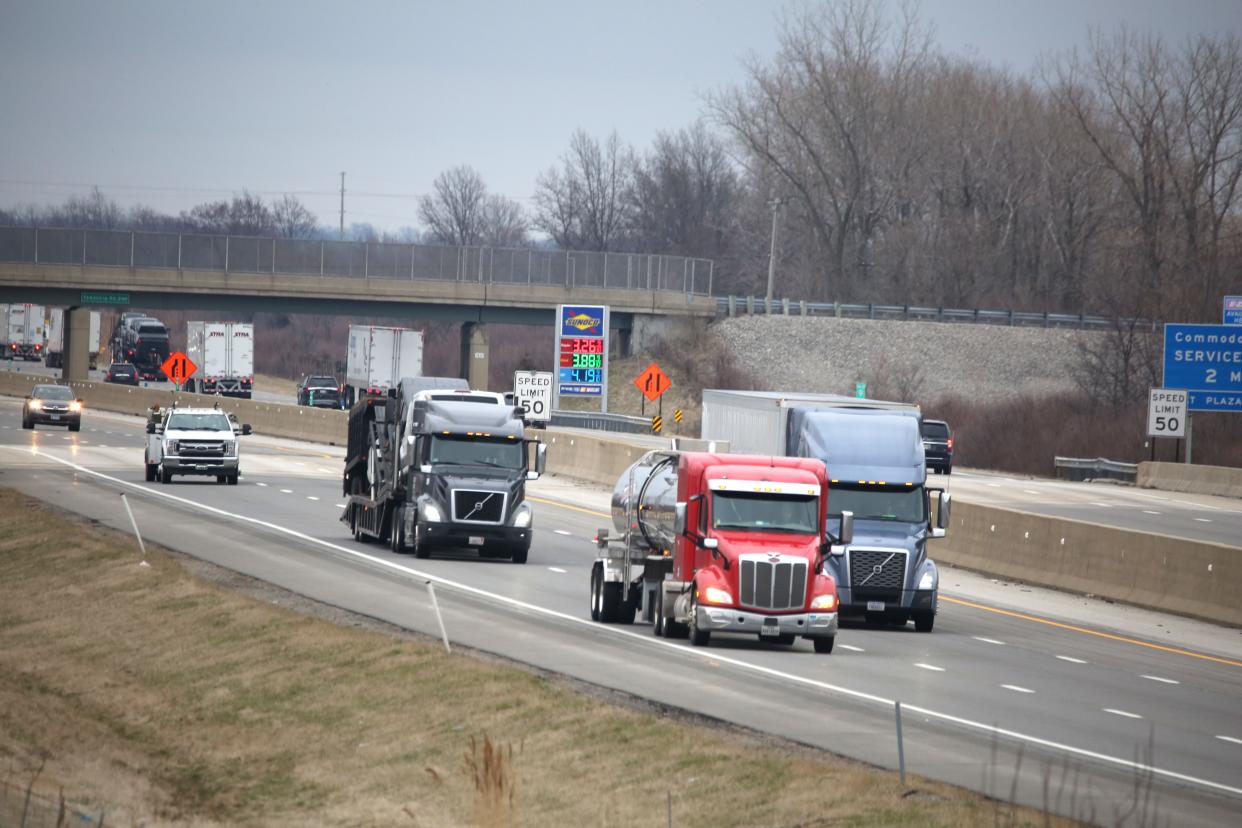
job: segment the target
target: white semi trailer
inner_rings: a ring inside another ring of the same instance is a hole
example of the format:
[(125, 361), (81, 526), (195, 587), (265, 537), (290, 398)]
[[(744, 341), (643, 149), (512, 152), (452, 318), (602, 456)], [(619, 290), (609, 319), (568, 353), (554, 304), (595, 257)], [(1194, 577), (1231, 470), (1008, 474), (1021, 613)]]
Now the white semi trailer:
[(423, 355), (423, 336), (421, 331), (409, 329), (377, 326), (356, 326), (350, 325), (346, 378), (346, 393), (347, 405), (352, 406), (359, 397), (385, 395), (403, 379), (422, 377)]
[(197, 371), (187, 383), (187, 388), (205, 394), (215, 394), (248, 399), (252, 397), (254, 369), (254, 329), (251, 323), (189, 321), (187, 325), (187, 355), (197, 366)]
[[(46, 330), (45, 363), (48, 367), (59, 368), (63, 366), (63, 348), (65, 311), (61, 308), (52, 308), (48, 314), (48, 322)], [(101, 315), (99, 311), (91, 311), (89, 327), (89, 366), (92, 370), (97, 368), (101, 342)]]
[(37, 361), (42, 360), (45, 343), (44, 306), (25, 303), (0, 305), (3, 310), (3, 328), (0, 332), (3, 336), (2, 343), (7, 358)]

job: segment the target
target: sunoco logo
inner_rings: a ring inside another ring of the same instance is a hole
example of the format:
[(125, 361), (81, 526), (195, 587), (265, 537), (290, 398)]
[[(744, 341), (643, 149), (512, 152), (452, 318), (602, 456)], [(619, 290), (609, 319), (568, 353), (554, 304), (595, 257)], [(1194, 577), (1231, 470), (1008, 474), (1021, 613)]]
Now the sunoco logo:
[(565, 320), (565, 325), (575, 328), (580, 331), (586, 331), (599, 326), (602, 324), (602, 319), (598, 317), (593, 317), (584, 313), (580, 313), (572, 316), (568, 316)]

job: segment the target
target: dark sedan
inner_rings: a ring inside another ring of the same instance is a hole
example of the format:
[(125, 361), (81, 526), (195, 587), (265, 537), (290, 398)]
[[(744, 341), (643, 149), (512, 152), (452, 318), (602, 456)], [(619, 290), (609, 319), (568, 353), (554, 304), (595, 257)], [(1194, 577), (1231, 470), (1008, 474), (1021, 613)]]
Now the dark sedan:
[(79, 431), (81, 426), (82, 401), (76, 397), (72, 389), (62, 385), (37, 385), (26, 398), (23, 413), (22, 428), (32, 430), (35, 424), (66, 425), (70, 431)]
[(139, 385), (139, 374), (137, 368), (133, 365), (129, 363), (112, 363), (109, 367), (105, 376), (105, 382), (121, 384), (126, 384), (135, 386)]
[(334, 377), (330, 376), (323, 376), (307, 375), (300, 381), (297, 393), (297, 401), (299, 405), (329, 408), (341, 408), (341, 398), (340, 389)]

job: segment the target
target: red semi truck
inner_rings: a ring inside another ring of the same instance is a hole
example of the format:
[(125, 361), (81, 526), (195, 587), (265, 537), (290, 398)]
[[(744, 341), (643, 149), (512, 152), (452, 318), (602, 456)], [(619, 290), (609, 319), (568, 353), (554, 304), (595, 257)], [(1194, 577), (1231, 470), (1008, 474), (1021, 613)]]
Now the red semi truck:
[(714, 633), (742, 633), (787, 646), (800, 637), (811, 639), (817, 653), (831, 653), (838, 628), (836, 583), (821, 570), (833, 544), (849, 544), (852, 533), (852, 514), (841, 515), (839, 538), (826, 535), (828, 484), (824, 462), (814, 459), (655, 450), (646, 454), (619, 478), (612, 497), (613, 530), (601, 529), (597, 539), (598, 555), (591, 574), (591, 619), (607, 623), (633, 623), (637, 613), (662, 637), (689, 637), (695, 646), (706, 646)]

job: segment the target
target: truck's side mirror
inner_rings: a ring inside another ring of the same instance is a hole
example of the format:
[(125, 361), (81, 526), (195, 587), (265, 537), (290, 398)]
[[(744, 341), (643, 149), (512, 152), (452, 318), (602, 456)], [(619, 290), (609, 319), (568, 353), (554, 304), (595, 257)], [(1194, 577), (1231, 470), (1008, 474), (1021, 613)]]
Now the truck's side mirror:
[(702, 540), (701, 545), (704, 548), (710, 550), (716, 550), (718, 547), (718, 539), (709, 537)]
[(146, 428), (146, 432), (149, 434), (156, 434), (156, 424), (152, 422), (148, 422)]
[(536, 459), (536, 469), (539, 474), (543, 474), (546, 468), (546, 456), (547, 446), (541, 442), (538, 445)]
[(932, 531), (932, 538), (938, 538), (944, 537), (950, 524), (951, 506), (951, 493), (947, 492), (941, 491), (938, 496), (936, 524)]
[(852, 543), (854, 532), (854, 512), (846, 510), (839, 515), (840, 523), (839, 530), (836, 536), (829, 536), (830, 544), (830, 554), (839, 556), (845, 553), (844, 547)]
[(430, 474), (432, 471), (432, 465), (426, 463), (419, 466), (419, 472), (425, 474)]
[(674, 509), (674, 533), (679, 536), (684, 534), (686, 530), (687, 510), (687, 504), (684, 502), (676, 502)]
[(241, 429), (241, 433), (243, 436), (252, 435), (252, 426), (249, 424), (242, 424)]

